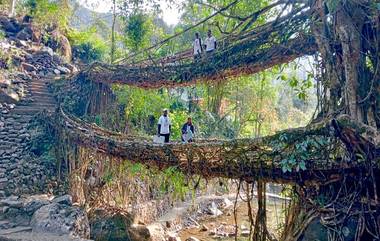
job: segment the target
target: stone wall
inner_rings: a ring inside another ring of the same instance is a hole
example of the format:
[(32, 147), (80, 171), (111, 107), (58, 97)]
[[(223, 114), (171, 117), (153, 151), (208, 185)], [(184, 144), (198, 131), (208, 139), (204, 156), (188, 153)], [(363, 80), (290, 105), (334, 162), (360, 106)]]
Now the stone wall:
[(1, 114), (0, 119), (0, 196), (4, 197), (10, 195), (31, 194), (51, 191), (48, 187), (48, 181), (55, 173), (54, 166), (46, 165), (41, 158), (35, 157), (29, 152), (31, 145), (31, 134), (28, 128), (31, 116), (29, 116), (14, 114), (10, 108), (13, 105), (0, 104), (0, 110)]

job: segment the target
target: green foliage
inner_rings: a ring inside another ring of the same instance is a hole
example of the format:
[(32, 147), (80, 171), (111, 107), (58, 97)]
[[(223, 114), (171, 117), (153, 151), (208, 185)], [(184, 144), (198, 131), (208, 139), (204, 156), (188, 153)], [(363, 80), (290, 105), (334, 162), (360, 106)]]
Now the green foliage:
[(326, 0), (325, 2), (328, 9), (330, 13), (336, 12), (339, 4), (340, 4), (341, 0)]
[(102, 179), (105, 183), (109, 185), (113, 183), (114, 176), (112, 171), (110, 170), (109, 170), (103, 175)]
[[(290, 73), (292, 74), (284, 74), (280, 76), (281, 80), (288, 82), (289, 86), (296, 92), (298, 98), (301, 100), (305, 101), (308, 97), (310, 90), (313, 86), (313, 80), (314, 76), (310, 73), (307, 75), (306, 79), (301, 79), (294, 73)], [(294, 65), (294, 71), (297, 67), (297, 65)]]
[(322, 208), (326, 206), (329, 202), (328, 197), (327, 198), (324, 194), (320, 193), (322, 194), (319, 194), (316, 198), (315, 202), (318, 206)]
[[(192, 116), (196, 129), (196, 136), (204, 138), (226, 138), (249, 137), (272, 134), (276, 131), (286, 128), (304, 125), (314, 110), (313, 104), (309, 104), (309, 100), (300, 100), (296, 91), (283, 82), (276, 81), (278, 69), (273, 69), (251, 76), (245, 76), (229, 80), (221, 85), (200, 85), (193, 87), (176, 88), (172, 90), (163, 89), (159, 90), (146, 90), (134, 87), (118, 86), (114, 87), (119, 102), (125, 106), (125, 117), (136, 132), (152, 135), (156, 133), (157, 121), (163, 108), (169, 108), (173, 134), (172, 140), (180, 140), (180, 128), (186, 121), (188, 115)], [(191, 105), (182, 98), (191, 96), (197, 99)], [(301, 87), (305, 92), (309, 93), (309, 89)]]
[(190, 190), (186, 181), (186, 176), (175, 167), (170, 167), (163, 172), (161, 182), (161, 191), (164, 193), (172, 193), (173, 197), (176, 199), (184, 200), (186, 195), (187, 194), (188, 194)]
[[(235, 28), (240, 22), (239, 20), (231, 18), (225, 17), (229, 15), (234, 16), (247, 16), (259, 10), (268, 5), (272, 1), (264, 0), (256, 1), (246, 0), (242, 0), (223, 13), (226, 15), (219, 15), (213, 18), (209, 23), (205, 24), (196, 30), (201, 32), (206, 33), (207, 29), (212, 29), (214, 33), (217, 37), (221, 36), (219, 29), (224, 31), (229, 32)], [(190, 1), (185, 4), (185, 13), (182, 18), (182, 22), (186, 25), (194, 24), (197, 20), (205, 18), (210, 15), (215, 11), (213, 8), (200, 4), (199, 5), (199, 1)], [(215, 6), (219, 9), (233, 2), (229, 0), (209, 0), (205, 3)], [(268, 15), (261, 16), (257, 19), (256, 23), (248, 23), (242, 27), (249, 29), (253, 27), (258, 23), (262, 23), (266, 18), (272, 16)], [(195, 36), (192, 33), (191, 36)]]
[(71, 30), (68, 35), (69, 40), (72, 45), (73, 49), (73, 57), (79, 59), (85, 63), (89, 63), (100, 60), (104, 60), (106, 55), (109, 50), (109, 47), (103, 39), (97, 34), (97, 30), (93, 27), (85, 31), (79, 32), (81, 31)]
[(170, 116), (172, 124), (172, 134), (171, 136), (173, 140), (180, 140), (181, 138), (182, 133), (181, 130), (184, 123), (186, 123), (187, 119), (189, 116), (189, 114), (187, 112), (183, 111), (173, 111)]
[(151, 135), (156, 133), (156, 128), (159, 116), (164, 108), (168, 108), (170, 105), (170, 100), (168, 95), (166, 91), (162, 90), (144, 90), (139, 88), (124, 86), (114, 86), (114, 90), (118, 98), (119, 103), (125, 106), (125, 116), (127, 120), (129, 120), (130, 124), (140, 131), (145, 132)]
[(69, 2), (65, 0), (63, 1), (36, 0), (26, 0), (24, 4), (29, 14), (34, 17), (34, 22), (42, 26), (54, 27), (58, 27), (60, 29), (65, 29), (68, 27), (69, 19), (71, 12), (70, 6)]
[(8, 69), (12, 68), (12, 52), (8, 52), (2, 51), (0, 53), (0, 69)]
[(282, 170), (284, 173), (288, 172), (297, 171), (297, 172), (301, 171), (305, 171), (307, 168), (307, 162), (310, 161), (312, 156), (315, 156), (315, 152), (320, 152), (325, 149), (330, 142), (330, 140), (323, 138), (319, 137), (307, 136), (305, 141), (299, 142), (295, 141), (295, 143), (289, 144), (290, 138), (286, 133), (280, 135), (279, 140), (271, 143), (274, 151), (280, 153), (285, 152), (289, 154), (287, 158), (282, 160), (281, 161)]
[(90, 42), (86, 42), (78, 45), (73, 46), (73, 54), (74, 58), (78, 58), (79, 59), (85, 63), (90, 63), (102, 59), (104, 55), (104, 53), (102, 50), (102, 49), (97, 48)]
[[(167, 195), (171, 196), (175, 200), (184, 200), (186, 196), (192, 192), (193, 188), (188, 181), (187, 177), (178, 169), (175, 167), (171, 167), (167, 169), (163, 170), (159, 170), (154, 168), (149, 168), (139, 163), (133, 163), (128, 161), (124, 161), (118, 165), (117, 165), (112, 168), (108, 169), (104, 174), (102, 178), (104, 182), (108, 185), (113, 185), (116, 181), (120, 181), (124, 183), (128, 180), (135, 180), (137, 179), (145, 183), (145, 185), (150, 187), (150, 189), (154, 190), (152, 194), (156, 198), (160, 198)], [(129, 195), (133, 197), (133, 194)]]
[(243, 136), (248, 137), (253, 136), (266, 135), (273, 132), (277, 118), (275, 108), (278, 97), (279, 88), (273, 83), (273, 74), (269, 71), (267, 71), (262, 73), (251, 76), (241, 77), (231, 81), (228, 84), (228, 94), (226, 97), (229, 101), (230, 104), (228, 110), (231, 116), (233, 116), (233, 122), (236, 129), (236, 136)]
[(5, 37), (5, 33), (1, 28), (0, 30), (0, 40), (1, 40), (5, 39), (6, 35)]
[(192, 115), (195, 123), (197, 127), (197, 136), (205, 138), (221, 138), (225, 139), (225, 138), (229, 139), (237, 137), (238, 135), (236, 127), (230, 119), (221, 117), (218, 115), (212, 113), (208, 111), (206, 112), (198, 112)]
[(130, 48), (133, 51), (137, 51), (144, 48), (148, 46), (150, 42), (150, 38), (152, 26), (152, 22), (147, 15), (142, 13), (143, 12), (137, 12), (132, 14), (126, 18), (126, 22), (125, 33), (126, 37), (125, 42), (126, 46)]

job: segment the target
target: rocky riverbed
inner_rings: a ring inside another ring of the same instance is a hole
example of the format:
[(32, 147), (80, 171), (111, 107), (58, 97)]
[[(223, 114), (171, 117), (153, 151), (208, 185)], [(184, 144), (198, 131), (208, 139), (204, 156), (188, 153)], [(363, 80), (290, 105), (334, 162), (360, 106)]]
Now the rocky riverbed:
[[(177, 203), (175, 207), (160, 218), (154, 223), (148, 226), (155, 240), (185, 241), (212, 240), (235, 240), (235, 236), (240, 240), (247, 240), (250, 233), (249, 226), (250, 228), (247, 203), (242, 198), (238, 198), (236, 205), (237, 235), (236, 232), (234, 207), (235, 205), (235, 198), (236, 194), (224, 195), (210, 195), (198, 197), (192, 201)], [(278, 235), (284, 221), (284, 208), (289, 200), (278, 195), (274, 194), (267, 194), (267, 210), (268, 226), (269, 230), (274, 236)], [(257, 209), (257, 199), (255, 198), (251, 201), (253, 216), (254, 219)]]

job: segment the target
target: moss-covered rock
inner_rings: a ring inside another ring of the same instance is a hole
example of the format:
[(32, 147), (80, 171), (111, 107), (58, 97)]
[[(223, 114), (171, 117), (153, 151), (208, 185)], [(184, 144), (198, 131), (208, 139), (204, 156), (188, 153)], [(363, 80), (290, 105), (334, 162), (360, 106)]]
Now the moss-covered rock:
[(90, 220), (91, 238), (96, 241), (133, 241), (130, 237), (128, 229), (132, 224), (132, 218), (130, 215), (122, 213), (111, 213), (104, 210), (98, 209), (93, 212), (90, 216)]

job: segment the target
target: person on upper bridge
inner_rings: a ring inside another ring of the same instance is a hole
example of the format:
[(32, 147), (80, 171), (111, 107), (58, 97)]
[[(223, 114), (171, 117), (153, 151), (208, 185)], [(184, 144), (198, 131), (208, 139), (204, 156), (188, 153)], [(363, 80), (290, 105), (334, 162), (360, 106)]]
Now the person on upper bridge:
[(169, 142), (171, 130), (171, 122), (168, 114), (168, 110), (166, 109), (163, 110), (163, 115), (159, 118), (158, 125), (158, 135), (159, 137), (163, 136), (164, 138), (164, 142), (167, 143)]
[(200, 59), (201, 57), (201, 55), (203, 51), (202, 41), (200, 37), (199, 38), (199, 34), (197, 31), (195, 34), (195, 38), (193, 44), (193, 50), (194, 60)]
[(216, 39), (212, 34), (211, 30), (208, 30), (208, 35), (207, 33), (208, 37), (205, 40), (205, 49), (207, 54), (211, 54), (215, 51), (217, 47), (217, 43)]
[(193, 139), (195, 131), (192, 121), (192, 118), (190, 117), (189, 116), (187, 122), (183, 125), (182, 130), (182, 140), (184, 143), (188, 143), (193, 142)]

